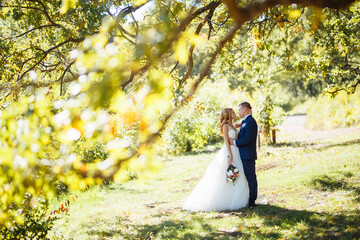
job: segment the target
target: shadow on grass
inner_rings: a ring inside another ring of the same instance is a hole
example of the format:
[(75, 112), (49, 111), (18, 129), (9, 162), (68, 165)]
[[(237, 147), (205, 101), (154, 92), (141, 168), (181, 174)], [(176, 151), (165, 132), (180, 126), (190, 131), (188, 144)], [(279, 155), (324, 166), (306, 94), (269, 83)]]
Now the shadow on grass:
[[(231, 215), (239, 220), (235, 225), (236, 231), (221, 231), (215, 226), (219, 216), (214, 217), (210, 217), (206, 214), (189, 213), (190, 220), (180, 220), (167, 219), (155, 224), (147, 224), (131, 225), (131, 230), (127, 231), (102, 230), (97, 232), (88, 232), (92, 235), (107, 237), (111, 237), (117, 234), (122, 236), (123, 239), (198, 239), (218, 240), (233, 239), (277, 239), (281, 238), (300, 239), (360, 239), (360, 227), (359, 222), (360, 218), (360, 214), (359, 210), (351, 212), (340, 212), (336, 214), (323, 213), (319, 213), (303, 210), (296, 210), (283, 208), (276, 206), (263, 205), (252, 209), (247, 209), (239, 211), (220, 213), (225, 218)], [(258, 222), (260, 218), (261, 224)]]
[(330, 176), (325, 174), (325, 175), (318, 176), (313, 178), (310, 182), (310, 184), (315, 190), (324, 191), (328, 191), (345, 190), (349, 190), (353, 188), (343, 179), (336, 178), (335, 176)]
[(103, 185), (103, 190), (106, 191), (121, 191), (122, 193), (131, 194), (144, 194), (148, 192), (148, 190), (144, 190), (144, 189), (139, 190), (134, 188), (129, 188), (123, 185), (115, 184), (110, 184), (112, 185), (104, 186)]
[(292, 142), (281, 142), (273, 144), (271, 144), (269, 145), (275, 148), (287, 147), (300, 148), (307, 148), (312, 147), (318, 144), (316, 143), (311, 143), (296, 141)]
[(157, 224), (153, 224), (139, 225), (135, 227), (136, 233), (132, 234), (122, 235), (127, 239), (177, 239), (200, 240), (208, 240), (215, 239), (220, 240), (233, 239), (237, 239), (245, 234), (241, 233), (222, 233), (220, 232), (210, 224), (211, 220), (202, 216), (197, 216), (194, 213), (191, 220), (165, 220)]
[[(294, 232), (295, 238), (308, 239), (359, 239), (360, 235), (360, 226), (358, 223), (360, 219), (360, 214), (359, 210), (351, 212), (340, 212), (336, 214), (323, 213), (319, 213), (302, 210), (294, 210), (272, 206), (261, 206), (254, 209), (254, 213), (264, 219), (264, 226), (277, 228), (278, 235), (282, 235), (282, 232), (290, 231)], [(286, 236), (280, 236), (281, 239)]]
[[(325, 174), (314, 177), (310, 180), (310, 186), (312, 186), (315, 190), (324, 191), (348, 190), (358, 192), (360, 191), (358, 187), (354, 186), (351, 182), (352, 177), (354, 177), (354, 174), (350, 171), (339, 171), (329, 174)], [(357, 178), (353, 178), (354, 181)]]
[(343, 146), (348, 146), (358, 144), (360, 144), (360, 139), (354, 139), (356, 140), (352, 140), (338, 143), (329, 144), (321, 146), (320, 146), (314, 149), (320, 151), (330, 149), (328, 148)]
[(353, 191), (353, 195), (355, 195), (355, 201), (360, 203), (360, 188), (358, 188)]
[(354, 139), (356, 140), (352, 140), (339, 143), (329, 144), (310, 143), (297, 141), (291, 142), (282, 142), (274, 144), (271, 144), (269, 145), (275, 148), (287, 147), (300, 148), (311, 148), (311, 149), (320, 151), (329, 149), (329, 148), (341, 146), (348, 146), (356, 144), (360, 144), (360, 139)]
[(112, 237), (120, 235), (122, 235), (122, 231), (121, 230), (113, 229), (110, 230), (105, 228), (102, 230), (90, 230), (86, 233), (90, 236), (93, 236), (100, 237), (96, 239), (106, 239), (106, 237)]
[[(360, 187), (352, 185), (351, 179), (354, 175), (352, 172), (348, 171), (343, 172), (339, 171), (332, 174), (337, 174), (335, 175), (328, 175), (326, 174), (318, 176), (315, 177), (310, 180), (310, 186), (314, 188), (315, 190), (324, 191), (335, 191), (342, 190), (351, 191), (351, 194), (355, 196), (355, 202), (360, 202)], [(357, 180), (354, 177), (353, 180)]]

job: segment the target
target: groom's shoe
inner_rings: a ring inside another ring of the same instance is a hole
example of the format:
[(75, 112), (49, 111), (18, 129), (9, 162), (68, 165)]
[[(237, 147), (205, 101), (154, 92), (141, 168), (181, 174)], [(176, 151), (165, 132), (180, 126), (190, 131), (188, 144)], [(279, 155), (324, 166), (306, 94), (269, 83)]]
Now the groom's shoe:
[(253, 208), (257, 206), (255, 203), (249, 203), (249, 208)]

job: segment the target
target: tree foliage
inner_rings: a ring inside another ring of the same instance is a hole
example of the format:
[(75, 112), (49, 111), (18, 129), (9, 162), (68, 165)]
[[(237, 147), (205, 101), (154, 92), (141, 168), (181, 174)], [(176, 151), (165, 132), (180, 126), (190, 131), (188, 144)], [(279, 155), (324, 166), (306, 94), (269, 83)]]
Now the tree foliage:
[[(23, 216), (14, 216), (8, 207), (12, 204), (20, 205), (26, 192), (35, 196), (42, 194), (49, 198), (54, 197), (56, 182), (60, 181), (75, 189), (84, 189), (88, 186), (110, 179), (120, 182), (127, 179), (129, 170), (138, 172), (157, 169), (159, 165), (154, 156), (154, 144), (165, 128), (168, 121), (180, 108), (191, 100), (197, 90), (207, 78), (215, 74), (228, 78), (233, 71), (240, 78), (232, 80), (234, 86), (247, 86), (255, 91), (273, 78), (276, 72), (302, 72), (304, 79), (315, 79), (320, 82), (330, 83), (331, 91), (346, 89), (352, 92), (359, 83), (357, 62), (359, 42), (356, 32), (359, 25), (359, 3), (349, 7), (354, 1), (309, 1), (305, 0), (283, 1), (196, 1), (130, 1), (126, 3), (118, 1), (105, 1), (67, 0), (59, 1), (37, 0), (0, 0), (0, 103), (0, 125), (1, 129), (0, 162), (2, 173), (0, 177), (0, 224), (10, 226), (13, 218), (20, 222)], [(105, 143), (106, 159), (85, 162), (72, 146), (82, 138)], [(139, 16), (134, 13), (145, 8), (143, 15)]]

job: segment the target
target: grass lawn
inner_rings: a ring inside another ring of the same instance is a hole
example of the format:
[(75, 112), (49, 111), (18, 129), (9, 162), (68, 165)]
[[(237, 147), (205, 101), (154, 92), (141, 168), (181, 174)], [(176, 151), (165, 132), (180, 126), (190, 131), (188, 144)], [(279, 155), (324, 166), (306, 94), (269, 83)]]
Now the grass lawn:
[[(257, 163), (257, 171), (259, 186), (259, 193), (269, 201), (269, 205), (262, 205), (252, 209), (247, 208), (230, 212), (192, 213), (180, 210), (182, 203), (199, 180), (218, 149), (213, 149), (199, 153), (168, 158), (164, 162), (164, 167), (160, 173), (146, 182), (133, 180), (120, 185), (114, 184), (98, 187), (93, 187), (86, 192), (78, 193), (76, 201), (71, 203), (69, 214), (63, 216), (56, 221), (50, 237), (54, 239), (360, 239), (360, 128), (337, 129), (326, 131), (311, 131), (301, 127), (303, 118), (296, 118), (284, 123), (277, 135), (277, 145), (261, 146)], [(60, 203), (72, 197), (74, 193), (52, 201), (51, 208), (55, 209)]]

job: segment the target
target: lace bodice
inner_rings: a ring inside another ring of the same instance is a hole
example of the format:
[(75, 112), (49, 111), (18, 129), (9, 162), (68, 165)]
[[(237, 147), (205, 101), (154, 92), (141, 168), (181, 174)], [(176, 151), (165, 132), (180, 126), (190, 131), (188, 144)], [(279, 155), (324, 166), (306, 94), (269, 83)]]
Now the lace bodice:
[(228, 135), (230, 138), (237, 139), (237, 131), (231, 127), (229, 125), (228, 134)]

